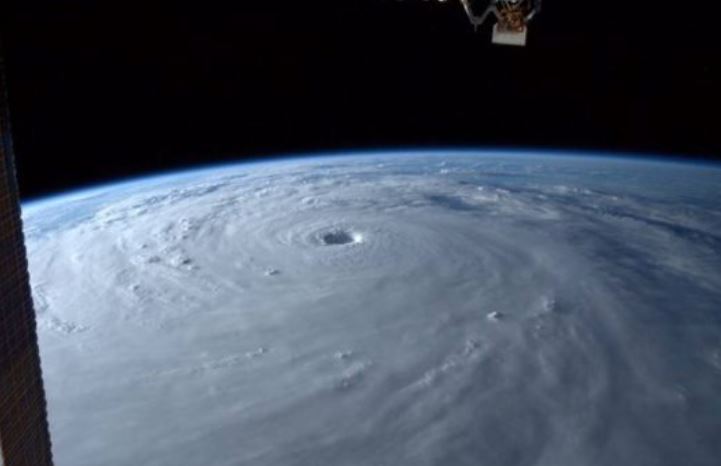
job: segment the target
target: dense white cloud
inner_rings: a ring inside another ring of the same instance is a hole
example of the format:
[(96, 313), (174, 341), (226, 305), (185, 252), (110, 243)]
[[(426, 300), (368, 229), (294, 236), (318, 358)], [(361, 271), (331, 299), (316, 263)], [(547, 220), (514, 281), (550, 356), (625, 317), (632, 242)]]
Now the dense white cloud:
[(55, 454), (58, 465), (134, 464), (387, 465), (537, 464), (542, 465), (648, 464), (715, 464), (721, 454), (718, 438), (721, 410), (721, 171), (688, 166), (617, 160), (451, 154), (443, 158), (428, 155), (329, 158), (220, 168), (128, 183), (26, 206), (24, 216)]

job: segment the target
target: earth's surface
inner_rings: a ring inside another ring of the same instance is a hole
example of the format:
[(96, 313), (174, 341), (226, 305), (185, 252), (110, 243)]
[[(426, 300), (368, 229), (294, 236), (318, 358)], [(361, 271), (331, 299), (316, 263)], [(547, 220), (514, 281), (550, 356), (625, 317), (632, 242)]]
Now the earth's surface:
[(55, 458), (60, 466), (101, 465), (717, 465), (721, 454), (721, 169), (687, 164), (549, 155), (439, 152), (305, 159), (221, 167), (115, 184), (24, 205), (24, 216)]

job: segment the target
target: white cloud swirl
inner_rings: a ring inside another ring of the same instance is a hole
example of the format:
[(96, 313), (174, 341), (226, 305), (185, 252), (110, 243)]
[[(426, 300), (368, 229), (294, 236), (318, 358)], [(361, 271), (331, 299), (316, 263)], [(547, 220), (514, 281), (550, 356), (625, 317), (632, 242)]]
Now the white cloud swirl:
[(596, 464), (715, 464), (721, 452), (717, 442), (721, 405), (721, 171), (690, 166), (619, 160), (451, 154), (444, 158), (428, 155), (330, 158), (221, 168), (117, 185), (25, 207), (25, 224), (57, 464), (258, 464), (262, 465), (477, 464), (591, 465)]

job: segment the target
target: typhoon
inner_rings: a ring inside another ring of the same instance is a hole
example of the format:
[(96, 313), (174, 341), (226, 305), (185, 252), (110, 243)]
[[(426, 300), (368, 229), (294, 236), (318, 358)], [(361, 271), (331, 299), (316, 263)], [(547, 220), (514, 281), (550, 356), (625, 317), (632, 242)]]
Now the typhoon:
[(721, 449), (721, 169), (669, 162), (537, 154), (439, 152), (308, 158), (218, 167), (111, 184), (25, 204), (24, 219), (54, 454), (57, 465), (550, 465), (717, 465)]

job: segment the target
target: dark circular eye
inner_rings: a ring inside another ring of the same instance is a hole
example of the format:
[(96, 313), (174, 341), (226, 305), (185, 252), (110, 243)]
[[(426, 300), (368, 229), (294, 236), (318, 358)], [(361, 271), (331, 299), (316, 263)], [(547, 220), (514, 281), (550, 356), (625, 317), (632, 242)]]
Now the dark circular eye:
[(353, 235), (348, 232), (340, 230), (342, 231), (335, 231), (327, 233), (322, 236), (322, 240), (325, 245), (342, 245), (352, 243), (356, 241)]

